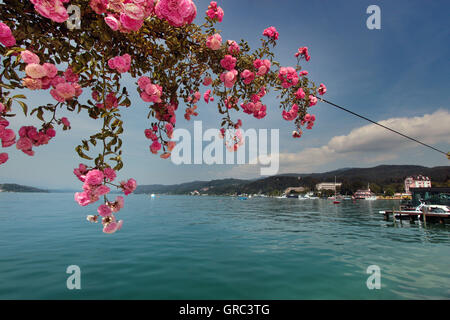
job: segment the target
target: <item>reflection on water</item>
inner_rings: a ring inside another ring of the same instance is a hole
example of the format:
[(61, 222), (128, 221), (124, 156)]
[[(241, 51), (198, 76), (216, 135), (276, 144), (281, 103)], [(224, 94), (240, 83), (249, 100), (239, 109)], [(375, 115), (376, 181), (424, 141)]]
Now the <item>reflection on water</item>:
[[(72, 194), (4, 194), (0, 195), (0, 298), (75, 299), (107, 298), (116, 299), (354, 299), (450, 298), (450, 227), (436, 224), (411, 224), (405, 221), (401, 224), (383, 220), (378, 211), (398, 206), (391, 201), (343, 201), (338, 206), (327, 200), (313, 200), (254, 198), (244, 201), (229, 197), (160, 196), (153, 199), (144, 195), (131, 195), (127, 197), (126, 206), (120, 214), (125, 221), (123, 229), (115, 235), (102, 235), (100, 226), (88, 223), (83, 217), (93, 212), (96, 207), (80, 208), (74, 203)], [(65, 286), (65, 268), (72, 264), (79, 265), (82, 271), (82, 291), (68, 291)], [(381, 267), (382, 290), (368, 290), (366, 268), (374, 264)]]

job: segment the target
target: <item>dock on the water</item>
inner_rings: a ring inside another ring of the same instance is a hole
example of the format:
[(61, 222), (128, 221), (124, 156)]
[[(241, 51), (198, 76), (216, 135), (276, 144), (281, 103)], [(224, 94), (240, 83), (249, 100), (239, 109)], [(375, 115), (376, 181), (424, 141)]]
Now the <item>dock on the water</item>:
[(392, 214), (394, 217), (394, 219), (408, 219), (412, 222), (419, 220), (419, 221), (430, 222), (437, 222), (441, 224), (445, 224), (449, 222), (450, 218), (449, 214), (442, 213), (424, 212), (420, 212), (410, 211), (412, 212), (405, 211), (388, 210), (384, 211), (380, 211), (384, 216), (385, 220), (389, 220), (389, 218)]

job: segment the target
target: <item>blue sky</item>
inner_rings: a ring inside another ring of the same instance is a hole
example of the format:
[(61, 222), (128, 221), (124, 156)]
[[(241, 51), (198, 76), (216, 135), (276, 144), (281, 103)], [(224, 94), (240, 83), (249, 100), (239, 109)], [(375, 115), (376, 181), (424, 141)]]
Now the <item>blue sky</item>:
[[(263, 29), (274, 25), (281, 34), (275, 52), (277, 60), (284, 66), (295, 65), (294, 54), (299, 46), (309, 46), (312, 59), (302, 66), (310, 72), (310, 80), (328, 85), (327, 99), (378, 121), (386, 121), (401, 131), (432, 144), (445, 151), (450, 150), (450, 96), (449, 92), (450, 56), (450, 31), (448, 19), (449, 1), (364, 1), (360, 0), (308, 1), (241, 1), (228, 0), (217, 2), (225, 11), (224, 21), (218, 25), (224, 40), (247, 40), (252, 48), (258, 46)], [(310, 110), (317, 118), (314, 128), (306, 131), (301, 139), (292, 139), (290, 135), (293, 129), (292, 123), (282, 119), (278, 103), (274, 95), (270, 94), (264, 100), (268, 107), (267, 118), (259, 120), (242, 113), (236, 116), (244, 121), (244, 128), (280, 128), (280, 172), (320, 172), (345, 167), (367, 167), (382, 164), (413, 164), (429, 166), (450, 165), (445, 156), (372, 127), (362, 120), (322, 103)], [(254, 165), (176, 165), (151, 154), (142, 131), (147, 127), (147, 107), (136, 95), (134, 80), (128, 79), (133, 105), (122, 113), (125, 122), (124, 147), (124, 167), (119, 174), (120, 179), (135, 177), (139, 184), (170, 183), (231, 177), (254, 178), (260, 173)], [(32, 158), (12, 148), (6, 150), (10, 155), (10, 160), (0, 168), (0, 182), (11, 182), (50, 188), (82, 188), (71, 172), (79, 162), (74, 149), (79, 140), (92, 134), (101, 125), (86, 117), (66, 113), (72, 123), (72, 132), (59, 132), (49, 145), (36, 148), (36, 155)], [(203, 127), (219, 127), (220, 117), (214, 104), (199, 103), (199, 116), (193, 119), (203, 121)], [(381, 30), (370, 30), (366, 28), (367, 6), (377, 4), (381, 9)], [(29, 94), (31, 105), (52, 102), (49, 91)], [(198, 9), (197, 22), (202, 23), (209, 1), (195, 1)], [(21, 125), (38, 124), (38, 122), (18, 116), (12, 127), (17, 130)], [(192, 130), (193, 121), (185, 121), (180, 109), (177, 126)]]

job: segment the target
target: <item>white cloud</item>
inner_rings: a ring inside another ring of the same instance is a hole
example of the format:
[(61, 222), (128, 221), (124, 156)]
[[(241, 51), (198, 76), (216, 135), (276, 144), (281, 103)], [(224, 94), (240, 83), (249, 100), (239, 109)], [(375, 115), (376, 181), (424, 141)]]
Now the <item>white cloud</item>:
[[(395, 159), (406, 149), (419, 146), (412, 141), (388, 131), (374, 124), (370, 124), (351, 130), (348, 134), (331, 138), (327, 144), (320, 147), (308, 148), (296, 153), (279, 153), (280, 167), (280, 173), (295, 172), (311, 172), (326, 164), (346, 160), (357, 159), (359, 163), (373, 164)], [(446, 110), (438, 110), (433, 113), (417, 117), (405, 118), (393, 118), (381, 121), (379, 123), (428, 144), (446, 143), (450, 144), (450, 113)], [(247, 176), (256, 172), (258, 165), (240, 165), (232, 169), (229, 173), (232, 177)]]

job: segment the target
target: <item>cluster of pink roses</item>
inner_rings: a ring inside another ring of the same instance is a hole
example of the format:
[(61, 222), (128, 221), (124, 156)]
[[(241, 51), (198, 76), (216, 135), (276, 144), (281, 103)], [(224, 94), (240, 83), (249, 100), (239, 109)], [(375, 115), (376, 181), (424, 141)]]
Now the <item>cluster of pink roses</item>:
[(63, 4), (63, 3), (67, 3), (71, 0), (30, 0), (33, 5), (34, 3), (34, 8), (39, 14), (56, 22), (61, 23), (65, 21), (69, 18), (67, 11)]
[(112, 69), (118, 71), (119, 73), (123, 73), (127, 72), (130, 68), (131, 64), (131, 57), (129, 54), (125, 54), (121, 56), (117, 56), (108, 60), (108, 66)]
[(267, 106), (262, 104), (261, 99), (266, 93), (265, 87), (261, 87), (260, 92), (254, 95), (253, 95), (251, 99), (253, 101), (246, 103), (242, 103), (241, 106), (244, 112), (244, 113), (251, 114), (256, 118), (259, 119), (264, 118), (266, 115)]
[(296, 53), (295, 52), (295, 57), (304, 57), (306, 61), (309, 61), (311, 57), (309, 54), (308, 49), (308, 47), (300, 47)]
[[(99, 200), (100, 196), (108, 194), (111, 190), (104, 183), (108, 182), (110, 183), (115, 180), (116, 174), (114, 170), (108, 167), (102, 171), (98, 169), (93, 169), (89, 170), (85, 164), (79, 164), (79, 167), (74, 169), (74, 173), (80, 181), (84, 182), (83, 187), (84, 191), (75, 193), (74, 198), (81, 206), (86, 206)], [(122, 196), (117, 196), (115, 202), (106, 201), (106, 203), (99, 206), (97, 210), (99, 216), (102, 216), (103, 232), (108, 233), (113, 233), (119, 230), (123, 224), (123, 220), (117, 221), (113, 214), (123, 208), (124, 204), (124, 200)], [(135, 179), (128, 179), (130, 180), (120, 182), (120, 187), (126, 195), (133, 193), (137, 186)], [(91, 222), (98, 222), (98, 215), (89, 215), (86, 219)]]
[(255, 73), (247, 69), (246, 69), (241, 73), (241, 77), (243, 80), (244, 84), (250, 84), (255, 78)]
[(215, 21), (222, 22), (224, 14), (224, 12), (222, 8), (218, 6), (216, 1), (211, 1), (206, 12), (207, 16), (211, 19)]
[(119, 30), (122, 32), (138, 31), (142, 26), (145, 19), (154, 13), (154, 0), (129, 0), (125, 1), (119, 0), (90, 0), (90, 6), (93, 11), (100, 15), (107, 14), (104, 20), (111, 29), (115, 31)]
[(136, 180), (132, 178), (131, 177), (128, 181), (124, 181), (120, 182), (120, 185), (123, 190), (123, 191), (125, 195), (129, 195), (129, 194), (133, 193), (137, 186)]
[(273, 39), (276, 40), (278, 40), (279, 36), (279, 34), (276, 29), (276, 28), (272, 26), (267, 28), (263, 31), (263, 35)]
[(34, 152), (32, 149), (33, 146), (38, 146), (48, 144), (49, 141), (56, 135), (56, 131), (52, 128), (47, 128), (46, 130), (42, 129), (38, 131), (34, 126), (22, 126), (19, 131), (19, 135), (20, 137), (16, 144), (16, 148), (22, 151), (26, 154), (30, 156), (34, 156)]
[(288, 88), (292, 86), (295, 86), (298, 82), (299, 78), (296, 71), (293, 67), (281, 67), (279, 73), (278, 77), (282, 83), (282, 87), (284, 88)]
[(12, 34), (11, 30), (9, 27), (9, 26), (2, 22), (0, 22), (0, 43), (7, 47), (10, 47), (16, 44), (16, 42), (15, 38)]
[(149, 78), (145, 76), (142, 76), (138, 81), (138, 85), (141, 91), (140, 96), (141, 97), (143, 101), (148, 102), (161, 103), (162, 87), (159, 85), (153, 84)]
[(51, 87), (53, 88), (50, 93), (54, 99), (60, 102), (64, 102), (70, 100), (74, 97), (80, 96), (82, 92), (82, 87), (78, 84), (79, 76), (73, 72), (69, 66), (62, 76), (58, 76), (58, 70), (54, 64), (48, 63), (40, 64), (40, 60), (38, 56), (29, 50), (21, 51), (20, 57), (26, 65), (25, 69), (26, 77), (22, 80), (22, 84), (30, 90), (46, 90)]
[(205, 102), (208, 103), (210, 101), (214, 101), (214, 97), (209, 96), (211, 95), (211, 90), (209, 89), (204, 93), (203, 97)]
[(228, 46), (228, 53), (232, 55), (236, 55), (240, 52), (240, 48), (236, 41), (232, 40), (228, 40), (227, 42)]
[(113, 233), (121, 229), (123, 224), (123, 220), (117, 221), (113, 213), (118, 212), (124, 205), (124, 200), (122, 196), (117, 196), (115, 202), (108, 202), (99, 206), (97, 210), (98, 215), (88, 215), (87, 218), (88, 221), (98, 223), (98, 217), (101, 216), (102, 218), (103, 232), (108, 234)]
[(231, 55), (224, 55), (226, 56), (222, 59), (221, 59), (220, 63), (223, 68), (229, 71), (233, 70), (235, 68), (237, 59)]
[[(4, 118), (0, 116), (0, 137), (1, 143), (3, 148), (9, 147), (15, 143), (16, 136), (13, 130), (6, 128), (9, 126), (9, 122)], [(0, 164), (1, 164), (5, 163), (8, 159), (9, 158), (7, 153), (0, 153)], [(6, 110), (5, 106), (1, 103), (0, 104), (0, 115), (7, 111)]]
[(282, 115), (283, 118), (288, 121), (292, 121), (293, 120), (297, 117), (299, 108), (297, 104), (293, 104), (290, 110), (289, 111), (283, 110)]
[(316, 119), (315, 115), (306, 114), (302, 120), (301, 123), (302, 126), (306, 124), (307, 124), (307, 129), (312, 129), (313, 126)]
[(156, 154), (158, 153), (162, 146), (160, 142), (159, 144), (158, 137), (156, 134), (158, 128), (155, 126), (154, 128), (156, 131), (148, 129), (147, 129), (144, 131), (146, 138), (152, 140), (152, 144), (150, 145), (150, 149), (151, 153)]
[(185, 110), (184, 118), (189, 121), (191, 118), (191, 116), (198, 116), (198, 112), (194, 111), (197, 109), (197, 105), (193, 105), (195, 106), (190, 107)]
[(110, 188), (103, 184), (104, 179), (110, 182), (112, 182), (111, 178), (115, 177), (115, 171), (113, 176), (108, 176), (100, 170), (96, 169), (88, 170), (86, 166), (82, 164), (80, 164), (78, 169), (74, 169), (74, 173), (80, 181), (84, 182), (83, 187), (84, 192), (78, 193), (80, 192), (75, 193), (75, 200), (82, 206), (86, 206), (99, 200), (100, 196), (108, 194), (110, 192)]
[(257, 71), (257, 76), (262, 76), (266, 74), (270, 70), (271, 64), (270, 60), (264, 59), (265, 60), (256, 59), (255, 61), (254, 59), (253, 65)]
[(245, 140), (240, 129), (230, 130), (226, 130), (222, 128), (219, 137), (221, 138), (225, 138), (225, 143), (226, 147), (229, 152), (235, 152), (240, 146), (244, 145)]

